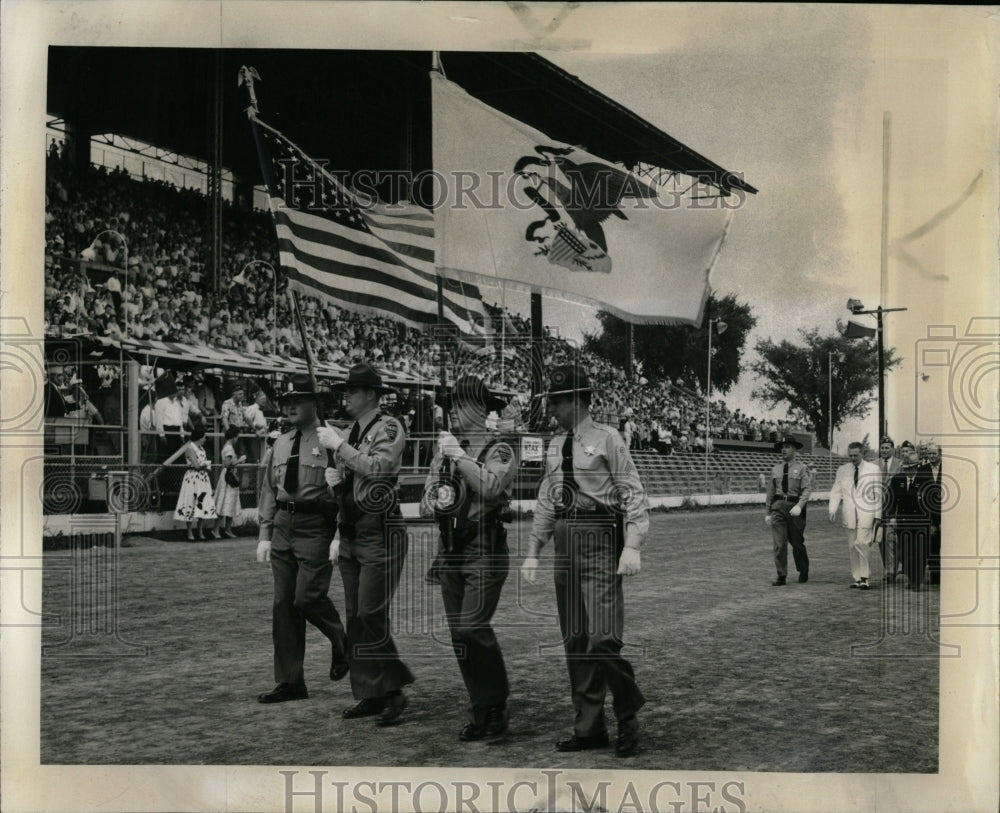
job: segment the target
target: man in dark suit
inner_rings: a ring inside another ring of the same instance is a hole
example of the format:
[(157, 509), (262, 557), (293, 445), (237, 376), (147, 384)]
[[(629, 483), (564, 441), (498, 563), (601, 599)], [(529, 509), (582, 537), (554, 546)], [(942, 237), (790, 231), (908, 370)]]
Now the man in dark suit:
[(903, 570), (908, 582), (907, 587), (911, 590), (919, 590), (922, 584), (927, 560), (929, 546), (930, 516), (926, 506), (926, 473), (920, 469), (918, 453), (910, 449), (903, 458), (901, 472), (893, 476), (890, 482), (890, 504), (888, 512), (890, 528), (896, 533), (898, 548), (901, 557)]
[(933, 443), (926, 448), (926, 463), (922, 467), (925, 485), (925, 493), (924, 500), (928, 511), (930, 524), (928, 560), (929, 585), (940, 585), (941, 546), (942, 542), (941, 529), (942, 483), (941, 447)]
[[(881, 489), (883, 497), (883, 516), (885, 516), (886, 505), (889, 501), (889, 485), (892, 477), (900, 472), (901, 468), (900, 458), (896, 456), (895, 444), (892, 438), (888, 436), (883, 436), (880, 441), (878, 465), (881, 473)], [(899, 571), (899, 562), (895, 534), (890, 528), (883, 526), (879, 542), (879, 547), (886, 581), (890, 582), (894, 581)]]

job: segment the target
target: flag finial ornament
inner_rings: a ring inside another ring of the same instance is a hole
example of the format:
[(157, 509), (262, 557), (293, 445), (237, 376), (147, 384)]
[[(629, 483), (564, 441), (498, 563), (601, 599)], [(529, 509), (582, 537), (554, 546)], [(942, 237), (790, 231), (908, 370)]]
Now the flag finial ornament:
[(259, 111), (254, 85), (255, 80), (260, 80), (260, 76), (255, 67), (241, 66), (238, 75), (238, 87), (246, 84), (250, 102), (246, 110), (249, 119), (255, 119)]

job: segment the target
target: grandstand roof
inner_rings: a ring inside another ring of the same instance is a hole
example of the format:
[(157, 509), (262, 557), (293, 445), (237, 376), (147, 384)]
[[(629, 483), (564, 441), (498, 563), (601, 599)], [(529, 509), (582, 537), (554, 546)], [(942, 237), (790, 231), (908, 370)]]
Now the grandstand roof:
[[(431, 168), (429, 52), (386, 51), (50, 47), (47, 112), (80, 125), (89, 134), (116, 133), (210, 163), (213, 154), (214, 90), (217, 80), (222, 99), (222, 163), (243, 178), (259, 181), (259, 165), (244, 114), (246, 95), (235, 79), (241, 65), (255, 66), (261, 77), (257, 90), (262, 118), (283, 131), (309, 153), (347, 171), (366, 169), (419, 171)], [(758, 191), (750, 185), (543, 58), (533, 53), (443, 52), (440, 60), (449, 78), (486, 103), (537, 128), (553, 138), (584, 147), (605, 158), (632, 166), (643, 163), (689, 174), (727, 190)]]

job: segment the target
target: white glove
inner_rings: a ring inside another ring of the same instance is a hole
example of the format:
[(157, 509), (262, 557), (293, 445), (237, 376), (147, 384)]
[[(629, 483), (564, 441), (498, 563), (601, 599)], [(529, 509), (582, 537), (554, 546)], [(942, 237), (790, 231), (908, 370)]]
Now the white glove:
[(256, 557), (258, 562), (262, 563), (266, 562), (270, 562), (271, 542), (270, 540), (260, 540), (257, 547)]
[(339, 529), (335, 534), (329, 546), (329, 558), (332, 563), (336, 564), (339, 556), (340, 540)]
[(802, 509), (797, 503), (789, 512), (791, 516), (796, 517), (800, 516)]
[(344, 438), (336, 428), (328, 426), (320, 426), (317, 430), (317, 436), (320, 442), (324, 447), (333, 451), (337, 451), (344, 442)]
[(622, 575), (629, 576), (637, 574), (641, 568), (641, 561), (640, 552), (637, 548), (624, 547), (621, 554), (617, 571), (617, 575)]
[(343, 477), (339, 470), (335, 467), (327, 467), (324, 473), (325, 483), (331, 488), (332, 488), (338, 485), (343, 481)]
[(836, 512), (831, 512), (833, 513), (829, 513), (829, 520), (831, 523), (835, 521), (836, 517)]
[(770, 526), (772, 523), (772, 516), (769, 512), (767, 515), (766, 513), (764, 520), (766, 525)]
[(529, 557), (524, 560), (521, 570), (522, 576), (529, 584), (535, 584), (536, 574), (538, 563), (538, 559), (534, 557)]
[(456, 460), (466, 455), (462, 449), (459, 442), (450, 432), (442, 431), (439, 435), (439, 445), (442, 454), (450, 459)]

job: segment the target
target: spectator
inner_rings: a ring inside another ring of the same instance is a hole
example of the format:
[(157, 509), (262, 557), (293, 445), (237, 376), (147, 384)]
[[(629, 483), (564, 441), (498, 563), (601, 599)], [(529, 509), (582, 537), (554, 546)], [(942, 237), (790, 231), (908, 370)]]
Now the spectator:
[(185, 445), (184, 456), (188, 467), (183, 478), (177, 504), (175, 508), (174, 520), (186, 522), (188, 540), (194, 541), (193, 524), (197, 526), (198, 539), (205, 540), (203, 520), (217, 518), (208, 470), (211, 464), (204, 449), (205, 432), (202, 427), (192, 431), (191, 440)]
[(225, 442), (221, 451), (221, 462), (223, 467), (217, 482), (214, 498), (218, 518), (212, 533), (214, 538), (219, 538), (220, 533), (232, 539), (236, 536), (232, 529), (233, 522), (240, 512), (240, 477), (236, 466), (246, 461), (246, 455), (238, 455), (239, 436), (240, 430), (236, 427), (230, 427), (225, 433)]

